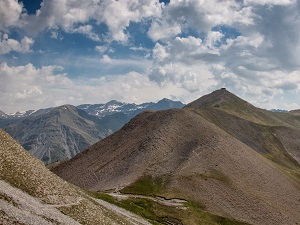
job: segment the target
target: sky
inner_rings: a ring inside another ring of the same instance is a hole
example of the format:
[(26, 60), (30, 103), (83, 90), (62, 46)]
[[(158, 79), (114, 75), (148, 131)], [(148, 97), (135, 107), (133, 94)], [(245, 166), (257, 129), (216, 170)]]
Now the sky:
[(57, 106), (65, 104), (79, 105), (85, 103), (104, 103), (114, 99), (119, 101), (140, 103), (167, 98), (187, 103), (224, 86), (230, 91), (258, 107), (269, 109), (300, 109), (300, 0), (146, 0), (19, 0), (0, 0), (0, 109), (6, 113)]

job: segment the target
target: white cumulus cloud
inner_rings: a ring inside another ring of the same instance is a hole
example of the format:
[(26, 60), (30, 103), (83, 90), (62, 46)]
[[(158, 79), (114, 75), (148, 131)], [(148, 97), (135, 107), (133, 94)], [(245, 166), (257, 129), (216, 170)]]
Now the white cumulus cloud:
[(104, 0), (82, 1), (71, 0), (67, 1), (63, 0), (43, 0), (41, 7), (35, 15), (23, 15), (20, 27), (21, 26), (25, 28), (29, 33), (34, 34), (46, 29), (54, 29), (61, 28), (67, 32), (76, 32), (83, 33), (93, 40), (98, 40), (97, 34), (93, 33), (90, 25), (81, 25), (88, 23), (92, 20), (99, 24), (100, 23), (105, 23), (109, 29), (112, 40), (121, 41), (125, 42), (128, 38), (128, 34), (126, 33), (126, 29), (130, 24), (132, 22), (141, 22), (145, 19), (158, 16), (161, 12), (161, 5), (158, 0), (138, 0), (118, 1)]
[[(210, 65), (207, 65), (199, 60), (200, 59), (207, 56), (217, 54), (216, 50), (213, 50), (199, 38), (190, 36), (186, 38), (180, 38), (178, 37), (164, 45), (159, 44), (157, 43), (153, 51), (154, 62), (149, 76), (151, 80), (155, 81), (161, 85), (164, 85), (170, 82), (191, 92), (195, 92), (202, 88), (206, 90), (217, 84), (212, 73), (210, 71)], [(209, 46), (212, 42), (210, 39)]]
[[(56, 91), (66, 87), (71, 83), (64, 74), (57, 74), (56, 71), (59, 71), (63, 68), (55, 66), (48, 66), (40, 68), (35, 68), (32, 64), (28, 64), (24, 66), (13, 66), (11, 67), (5, 63), (0, 64), (0, 85), (1, 93), (0, 100), (2, 108), (10, 112), (18, 108), (21, 109), (27, 109), (36, 105), (42, 105), (46, 102), (54, 104), (56, 96)], [(54, 94), (50, 94), (49, 89), (53, 89), (52, 90)], [(59, 90), (57, 93), (57, 96), (59, 94)]]
[(297, 1), (295, 0), (245, 0), (244, 3), (244, 4), (249, 5), (253, 4), (264, 5), (288, 5), (293, 4)]
[(0, 3), (0, 30), (6, 30), (8, 27), (13, 26), (17, 26), (18, 24), (19, 19), (22, 12), (23, 5), (16, 0), (1, 0)]
[(92, 40), (96, 41), (100, 41), (101, 40), (99, 36), (99, 35), (94, 32), (93, 33), (93, 29), (91, 25), (84, 25), (73, 29), (71, 32), (78, 33), (80, 33), (86, 36)]
[[(101, 59), (86, 55), (82, 56), (68, 55), (53, 62), (59, 62), (71, 71), (80, 66), (97, 70), (101, 73), (102, 79), (71, 79), (53, 66), (37, 68), (30, 64), (13, 67), (8, 66), (9, 63), (2, 63), (0, 77), (11, 82), (21, 79), (18, 92), (13, 84), (11, 88), (13, 95), (4, 94), (13, 100), (21, 99), (25, 102), (35, 96), (37, 101), (55, 104), (77, 102), (83, 100), (85, 93), (92, 101), (96, 96), (121, 97), (122, 90), (126, 94), (123, 98), (138, 99), (149, 99), (154, 91), (157, 96), (169, 89), (171, 95), (176, 95), (175, 90), (181, 98), (190, 100), (214, 89), (224, 86), (255, 104), (272, 106), (274, 99), (279, 99), (280, 104), (297, 106), (299, 101), (291, 98), (298, 95), (300, 90), (300, 16), (300, 2), (294, 0), (171, 0), (169, 4), (159, 3), (159, 0), (129, 0), (125, 1), (105, 0), (80, 1), (76, 0), (44, 0), (36, 14), (28, 15), (17, 0), (1, 0), (0, 5), (0, 28), (1, 32), (0, 53), (5, 60), (5, 53), (16, 52), (24, 53), (30, 52), (34, 43), (33, 36), (42, 31), (48, 31), (52, 38), (61, 39), (59, 34), (70, 33), (79, 33), (98, 43), (89, 48), (102, 54)], [(144, 37), (135, 37), (136, 33), (127, 28), (137, 26), (139, 36), (142, 30), (147, 36), (143, 41), (146, 45), (133, 46), (134, 41), (138, 42)], [(148, 54), (146, 59), (138, 59), (131, 55), (134, 51), (143, 51)], [(11, 28), (16, 28), (27, 35), (20, 39), (12, 35)], [(139, 88), (145, 90), (145, 94), (136, 95)], [(26, 71), (30, 71), (36, 77), (29, 82), (30, 74)], [(51, 92), (59, 93), (52, 98), (46, 96)], [(82, 88), (82, 94), (73, 90)], [(22, 78), (17, 74), (28, 74)], [(154, 43), (148, 43), (148, 36)], [(21, 60), (24, 55), (16, 55)], [(118, 50), (122, 44), (121, 50), (118, 56)], [(53, 86), (59, 80), (57, 87)], [(106, 90), (101, 93), (98, 89)], [(115, 88), (114, 85), (122, 88)]]
[(0, 55), (8, 53), (12, 51), (24, 53), (32, 51), (31, 50), (31, 48), (34, 43), (34, 41), (33, 39), (26, 36), (22, 38), (20, 42), (14, 39), (10, 39), (7, 34), (3, 34), (2, 40), (1, 38), (0, 41)]
[(152, 24), (148, 33), (151, 38), (155, 41), (168, 38), (173, 37), (179, 34), (184, 30), (188, 28), (191, 28), (195, 30), (199, 33), (210, 31), (212, 27), (225, 24), (230, 25), (246, 25), (253, 24), (253, 19), (254, 15), (252, 11), (252, 7), (243, 5), (236, 1), (230, 0), (172, 0), (164, 9), (161, 16), (155, 19)]
[(1, 92), (0, 99), (1, 110), (10, 113), (23, 110), (43, 108), (57, 106), (64, 104), (70, 104), (77, 105), (85, 103), (103, 103), (114, 99), (127, 102), (135, 102), (139, 103), (147, 101), (156, 101), (165, 97), (171, 98), (174, 94), (175, 96), (187, 94), (185, 90), (169, 85), (163, 88), (159, 87), (155, 82), (151, 82), (147, 76), (136, 72), (132, 72), (108, 77), (101, 76), (94, 78), (79, 77), (75, 79), (71, 79), (68, 75), (62, 72), (63, 68), (56, 66), (48, 66), (37, 68), (31, 64), (27, 64), (22, 66), (10, 66), (3, 62), (0, 66), (0, 88)]

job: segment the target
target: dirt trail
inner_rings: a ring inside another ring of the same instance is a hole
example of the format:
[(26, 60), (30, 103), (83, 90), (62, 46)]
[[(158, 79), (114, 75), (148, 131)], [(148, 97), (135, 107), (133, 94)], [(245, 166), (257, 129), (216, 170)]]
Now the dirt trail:
[(151, 223), (150, 223), (141, 217), (130, 212), (124, 209), (109, 203), (99, 199), (93, 199), (101, 205), (108, 209), (124, 216), (131, 222), (136, 225), (151, 225)]
[(48, 205), (52, 207), (67, 207), (71, 206), (78, 205), (80, 204), (82, 200), (85, 200), (83, 198), (79, 198), (78, 200), (77, 198), (77, 201), (72, 203), (66, 204), (59, 204), (55, 205), (51, 204), (52, 205), (48, 204)]
[(188, 202), (182, 199), (173, 198), (175, 199), (168, 199), (161, 197), (158, 196), (156, 197), (147, 196), (143, 195), (139, 195), (125, 194), (117, 193), (113, 192), (115, 193), (107, 193), (111, 196), (117, 199), (122, 200), (122, 199), (135, 198), (147, 199), (161, 204), (164, 205), (169, 206), (180, 207), (184, 207), (184, 203)]

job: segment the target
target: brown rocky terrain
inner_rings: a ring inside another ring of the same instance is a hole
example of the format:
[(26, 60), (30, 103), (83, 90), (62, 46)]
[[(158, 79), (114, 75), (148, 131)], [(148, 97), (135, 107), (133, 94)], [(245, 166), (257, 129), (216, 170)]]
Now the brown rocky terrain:
[(74, 158), (53, 168), (54, 172), (66, 180), (85, 189), (96, 191), (117, 191), (134, 193), (142, 183), (158, 186), (156, 193), (150, 193), (170, 198), (179, 198), (194, 202), (202, 207), (206, 211), (242, 222), (253, 224), (297, 224), (300, 220), (300, 206), (299, 157), (299, 122), (298, 117), (273, 113), (255, 107), (237, 97), (223, 88), (190, 104), (184, 109), (174, 109), (156, 112), (152, 111), (143, 112), (134, 118), (119, 131), (88, 148)]
[(293, 113), (276, 113), (261, 109), (254, 106), (234, 95), (225, 89), (221, 89), (203, 97), (187, 105), (185, 108), (194, 112), (202, 116), (253, 149), (266, 157), (283, 166), (294, 170), (299, 176), (299, 147), (300, 141), (299, 137), (300, 133), (300, 115)]

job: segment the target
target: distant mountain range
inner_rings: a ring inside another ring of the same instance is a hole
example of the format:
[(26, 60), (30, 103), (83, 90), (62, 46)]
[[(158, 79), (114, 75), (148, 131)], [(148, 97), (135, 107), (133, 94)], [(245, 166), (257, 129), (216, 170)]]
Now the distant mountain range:
[(286, 113), (288, 112), (288, 110), (278, 109), (272, 109), (269, 111), (273, 112)]
[(9, 119), (16, 118), (22, 118), (27, 117), (32, 115), (36, 115), (44, 112), (47, 111), (51, 110), (51, 108), (47, 109), (34, 110), (22, 111), (18, 111), (14, 113), (8, 114), (7, 114), (0, 110), (0, 118), (11, 118)]
[(161, 111), (145, 111), (136, 116), (120, 130), (91, 146), (71, 159), (56, 166), (51, 170), (62, 178), (78, 186), (91, 191), (104, 191), (136, 196), (158, 196), (165, 199), (178, 199), (187, 201), (185, 210), (165, 207), (143, 202), (138, 202), (141, 208), (162, 217), (171, 215), (176, 222), (167, 224), (263, 224), (267, 225), (280, 224), (290, 225), (300, 223), (300, 116), (299, 111), (284, 113), (271, 112), (254, 106), (223, 88), (202, 97), (187, 105), (182, 109), (172, 109)]
[(157, 103), (149, 102), (150, 103), (136, 104), (124, 103), (113, 100), (105, 104), (86, 104), (77, 106), (67, 105), (51, 108), (36, 110), (31, 110), (24, 112), (19, 112), (12, 114), (6, 114), (0, 111), (0, 127), (10, 134), (15, 139), (21, 143), (24, 148), (47, 164), (72, 158), (77, 154), (89, 146), (118, 130), (132, 118), (141, 112), (147, 110), (163, 110), (171, 108), (181, 108), (185, 105), (180, 102), (167, 99), (163, 99)]
[[(68, 160), (48, 165), (48, 169), (19, 145), (12, 137), (0, 129), (0, 224), (144, 224), (198, 225), (203, 224), (217, 225), (221, 224), (242, 225), (258, 224), (271, 225), (275, 224), (294, 225), (300, 222), (300, 109), (287, 112), (274, 112), (258, 108), (222, 88), (200, 98), (181, 108), (175, 109), (172, 101), (163, 99), (159, 108), (155, 102), (152, 109), (146, 104), (137, 105), (121, 103), (113, 101), (106, 104), (73, 106), (65, 105), (58, 107), (11, 115), (1, 114), (0, 123), (11, 133), (20, 138), (20, 142), (32, 153), (47, 163), (72, 157)], [(148, 221), (129, 214), (94, 197), (101, 198), (138, 214)], [(83, 151), (79, 150), (85, 145), (89, 146)], [(173, 109), (155, 110), (164, 107)], [(65, 180), (58, 178), (49, 169)]]
[(164, 110), (172, 108), (181, 108), (185, 105), (183, 103), (179, 101), (175, 101), (168, 99), (164, 98), (156, 103), (152, 102), (150, 102), (139, 104), (129, 103), (119, 102), (115, 100), (113, 100), (105, 104), (85, 104), (77, 106), (78, 109), (81, 109), (88, 113), (88, 114), (96, 116), (101, 118), (106, 116), (115, 114), (116, 113), (122, 113), (129, 116), (131, 118), (135, 115), (136, 115), (143, 111), (148, 110)]

